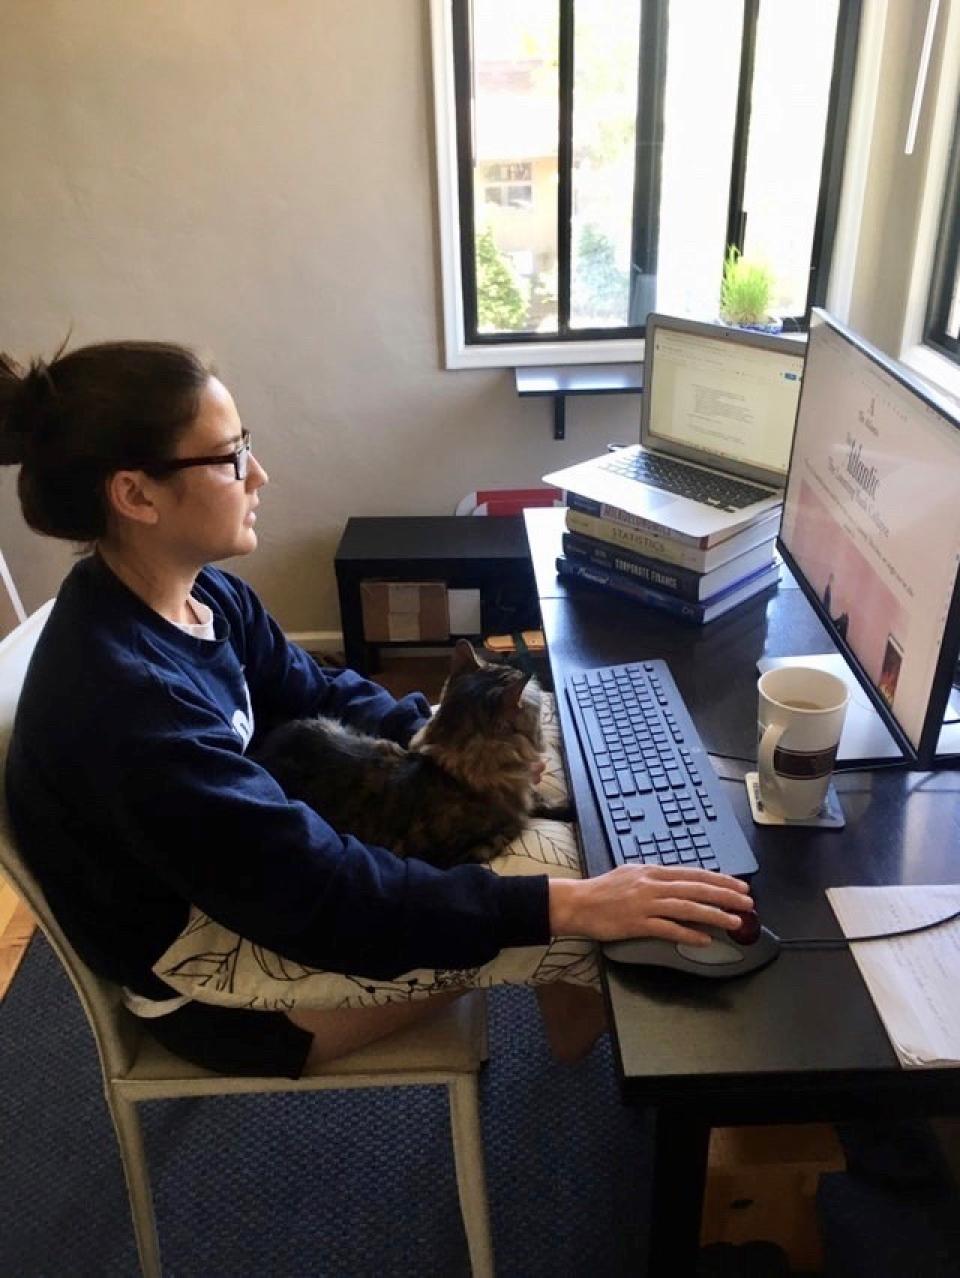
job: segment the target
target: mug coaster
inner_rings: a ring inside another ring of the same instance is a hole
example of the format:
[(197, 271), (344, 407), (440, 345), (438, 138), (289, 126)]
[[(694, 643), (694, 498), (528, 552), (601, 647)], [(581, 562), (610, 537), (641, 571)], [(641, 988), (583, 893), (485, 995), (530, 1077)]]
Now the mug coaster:
[(758, 771), (747, 772), (744, 778), (753, 818), (757, 824), (770, 826), (793, 827), (814, 827), (832, 829), (842, 829), (845, 825), (845, 819), (833, 781), (831, 779), (822, 807), (817, 815), (801, 819), (789, 819), (772, 813), (765, 809), (760, 796)]

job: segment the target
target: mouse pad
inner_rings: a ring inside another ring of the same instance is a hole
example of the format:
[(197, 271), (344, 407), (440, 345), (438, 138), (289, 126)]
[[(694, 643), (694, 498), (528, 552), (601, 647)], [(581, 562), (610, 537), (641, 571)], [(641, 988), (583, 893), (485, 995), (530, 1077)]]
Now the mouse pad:
[(754, 771), (746, 774), (744, 779), (754, 821), (759, 825), (790, 827), (810, 827), (832, 829), (842, 829), (845, 825), (845, 819), (833, 781), (831, 781), (822, 806), (818, 814), (812, 817), (794, 820), (786, 818), (768, 811), (763, 805), (759, 788), (759, 773)]

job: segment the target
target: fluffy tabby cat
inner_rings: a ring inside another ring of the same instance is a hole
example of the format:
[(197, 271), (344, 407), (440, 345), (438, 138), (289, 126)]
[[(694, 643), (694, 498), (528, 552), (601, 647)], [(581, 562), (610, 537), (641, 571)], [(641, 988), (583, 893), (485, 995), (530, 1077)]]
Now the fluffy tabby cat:
[(327, 718), (296, 720), (271, 731), (253, 757), (281, 783), (288, 797), (306, 802), (338, 831), (444, 868), (468, 861), (488, 861), (523, 829), (536, 803), (532, 767), (541, 754), (540, 691), (535, 679), (510, 667), (480, 660), (468, 640), (457, 642), (436, 713), (405, 748), (393, 742), (364, 734)]

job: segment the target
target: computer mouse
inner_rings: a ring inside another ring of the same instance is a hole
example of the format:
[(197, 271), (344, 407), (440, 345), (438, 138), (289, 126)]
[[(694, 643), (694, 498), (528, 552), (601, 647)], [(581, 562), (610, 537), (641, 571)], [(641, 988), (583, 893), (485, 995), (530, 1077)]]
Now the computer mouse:
[(767, 965), (777, 957), (781, 949), (779, 937), (761, 924), (756, 912), (743, 913), (741, 927), (731, 931), (713, 927), (703, 928), (713, 939), (709, 946), (698, 946), (653, 938), (635, 938), (603, 943), (602, 949), (605, 956), (615, 962), (632, 965), (664, 967), (711, 979), (726, 979), (755, 971)]

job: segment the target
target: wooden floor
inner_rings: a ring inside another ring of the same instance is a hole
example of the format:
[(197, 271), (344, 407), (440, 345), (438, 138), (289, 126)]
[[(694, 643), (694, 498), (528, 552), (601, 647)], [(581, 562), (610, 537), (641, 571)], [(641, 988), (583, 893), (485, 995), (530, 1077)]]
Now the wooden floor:
[(415, 691), (421, 691), (433, 705), (437, 700), (449, 669), (449, 660), (445, 657), (425, 657), (413, 656), (405, 657), (389, 656), (382, 659), (381, 669), (371, 677), (390, 691), (392, 695), (398, 698)]
[(20, 964), (36, 925), (31, 913), (6, 881), (0, 878), (0, 1001), (4, 997)]

